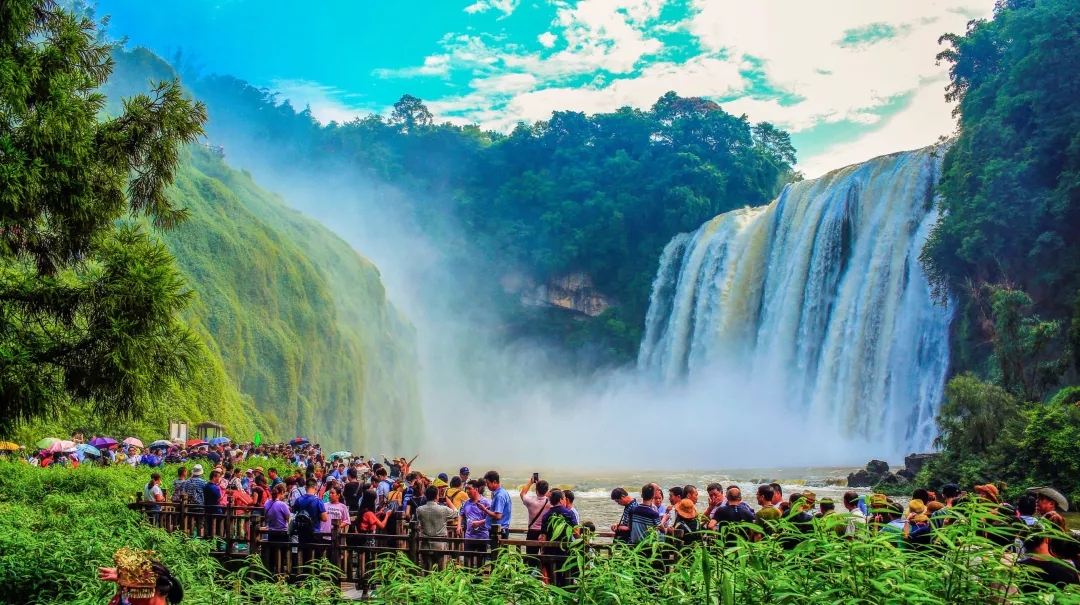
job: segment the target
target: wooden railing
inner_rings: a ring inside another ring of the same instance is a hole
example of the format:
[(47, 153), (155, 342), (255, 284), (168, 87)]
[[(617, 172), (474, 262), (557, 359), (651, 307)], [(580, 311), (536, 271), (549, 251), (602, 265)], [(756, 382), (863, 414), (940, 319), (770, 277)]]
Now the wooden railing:
[[(142, 513), (148, 522), (171, 532), (178, 532), (210, 542), (213, 555), (227, 563), (256, 555), (271, 574), (293, 581), (301, 579), (311, 572), (311, 563), (323, 558), (340, 571), (340, 581), (355, 584), (360, 591), (369, 588), (375, 558), (388, 553), (402, 553), (424, 570), (442, 566), (452, 558), (462, 565), (480, 567), (499, 549), (513, 549), (527, 555), (549, 578), (555, 578), (567, 558), (557, 550), (566, 543), (513, 538), (525, 534), (525, 530), (509, 529), (510, 539), (503, 539), (497, 531), (487, 540), (451, 537), (435, 538), (422, 536), (418, 522), (407, 520), (401, 512), (392, 513), (383, 531), (371, 535), (341, 531), (340, 521), (332, 520), (330, 533), (315, 533), (311, 542), (298, 543), (286, 532), (269, 531), (264, 525), (263, 507), (241, 506), (209, 507), (189, 504), (185, 501), (156, 503), (138, 500), (128, 507)], [(598, 533), (590, 544), (591, 551), (598, 556), (610, 555), (612, 533)]]

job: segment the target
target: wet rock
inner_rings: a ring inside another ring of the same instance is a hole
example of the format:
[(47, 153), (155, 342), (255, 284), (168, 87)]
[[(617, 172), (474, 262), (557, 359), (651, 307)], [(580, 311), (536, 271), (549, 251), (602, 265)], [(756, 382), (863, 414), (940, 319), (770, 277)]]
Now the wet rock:
[(936, 457), (937, 453), (920, 453), (918, 454), (910, 454), (905, 457), (905, 470), (911, 473), (912, 477), (921, 471), (926, 462)]
[(848, 487), (870, 487), (875, 483), (871, 475), (864, 469), (857, 471), (848, 475), (847, 484)]
[(871, 460), (866, 467), (867, 472), (871, 475), (878, 476), (882, 476), (889, 473), (889, 464), (880, 460)]

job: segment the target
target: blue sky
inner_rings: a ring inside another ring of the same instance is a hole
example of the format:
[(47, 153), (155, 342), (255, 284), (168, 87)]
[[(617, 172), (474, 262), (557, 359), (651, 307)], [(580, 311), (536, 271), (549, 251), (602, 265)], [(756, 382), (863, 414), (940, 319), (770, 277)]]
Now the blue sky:
[(705, 96), (720, 102), (727, 111), (788, 128), (799, 151), (800, 168), (810, 176), (888, 152), (928, 145), (955, 127), (943, 97), (947, 68), (934, 64), (941, 33), (962, 32), (968, 19), (990, 16), (994, 0), (416, 0), (409, 2), (378, 0), (326, 0), (304, 3), (275, 0), (98, 0), (98, 15), (111, 14), (110, 34), (129, 36), (129, 44), (147, 46), (169, 58), (180, 47), (208, 72), (224, 73), (279, 90), (297, 106), (309, 105), (320, 120), (350, 120), (354, 115), (386, 111), (403, 93), (418, 96), (442, 119), (508, 131), (520, 120), (546, 119), (553, 110), (608, 111), (627, 105), (646, 108), (669, 89), (685, 96)]

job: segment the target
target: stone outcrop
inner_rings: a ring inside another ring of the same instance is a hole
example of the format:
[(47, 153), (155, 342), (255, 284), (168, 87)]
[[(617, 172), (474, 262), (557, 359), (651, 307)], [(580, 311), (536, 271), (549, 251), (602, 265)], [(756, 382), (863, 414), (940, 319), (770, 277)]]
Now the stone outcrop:
[(546, 283), (537, 285), (532, 278), (516, 275), (507, 275), (501, 280), (504, 289), (509, 292), (519, 292), (524, 306), (549, 306), (561, 308), (591, 316), (597, 316), (615, 305), (614, 301), (594, 287), (591, 276), (583, 270), (551, 277)]
[(847, 484), (850, 487), (871, 487), (881, 481), (884, 477), (889, 476), (889, 466), (886, 462), (878, 460), (872, 460), (866, 466), (866, 468), (849, 474)]

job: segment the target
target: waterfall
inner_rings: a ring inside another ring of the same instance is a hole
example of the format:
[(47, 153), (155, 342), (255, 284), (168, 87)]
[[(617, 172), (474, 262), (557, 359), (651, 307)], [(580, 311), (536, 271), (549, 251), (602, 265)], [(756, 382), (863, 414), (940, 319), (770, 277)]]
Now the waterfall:
[[(638, 368), (666, 384), (696, 381), (722, 374), (753, 386), (745, 391), (775, 397), (815, 426), (828, 426), (840, 435), (877, 444), (890, 453), (925, 450), (935, 435), (934, 421), (949, 363), (948, 334), (953, 305), (936, 305), (917, 258), (937, 217), (933, 191), (940, 175), (940, 147), (882, 157), (789, 186), (770, 206), (735, 210), (716, 217), (691, 234), (677, 235), (664, 250), (654, 282)], [(754, 405), (754, 401), (733, 401), (729, 393), (715, 393), (722, 405)]]

